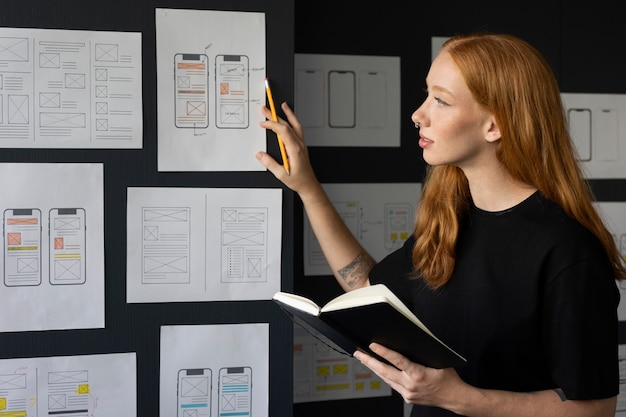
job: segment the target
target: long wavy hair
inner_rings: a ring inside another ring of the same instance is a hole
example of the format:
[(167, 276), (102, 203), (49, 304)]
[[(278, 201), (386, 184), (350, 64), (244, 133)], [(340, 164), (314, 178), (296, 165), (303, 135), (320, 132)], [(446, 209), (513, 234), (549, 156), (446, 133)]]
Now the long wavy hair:
[[(560, 205), (567, 214), (587, 228), (601, 241), (612, 264), (616, 280), (626, 279), (626, 270), (614, 239), (592, 204), (594, 197), (578, 163), (576, 151), (568, 131), (567, 121), (556, 78), (544, 57), (528, 43), (512, 35), (482, 33), (452, 37), (443, 44), (442, 49), (449, 53), (458, 67), (475, 100), (487, 111), (494, 115), (502, 135), (496, 150), (497, 157), (514, 178), (536, 187), (544, 196)], [(459, 167), (448, 165), (428, 167), (417, 214), (414, 233), (417, 238), (412, 257), (416, 275), (424, 279), (433, 288), (441, 287), (451, 278), (455, 265), (455, 249), (461, 222), (469, 210), (471, 198), (467, 179)]]

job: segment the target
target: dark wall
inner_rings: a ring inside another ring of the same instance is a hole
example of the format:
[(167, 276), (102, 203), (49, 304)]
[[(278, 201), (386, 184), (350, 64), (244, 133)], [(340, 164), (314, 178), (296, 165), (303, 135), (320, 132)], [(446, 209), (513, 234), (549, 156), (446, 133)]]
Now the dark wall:
[[(382, 3), (373, 8), (362, 2), (321, 0), (317, 1), (297, 1), (295, 5), (295, 53), (397, 56), (401, 57), (401, 148), (344, 148), (310, 147), (310, 156), (318, 177), (323, 183), (378, 182), (421, 182), (424, 174), (424, 164), (417, 143), (416, 133), (410, 117), (425, 97), (423, 90), (431, 59), (431, 37), (480, 30), (511, 33), (526, 39), (543, 53), (554, 70), (563, 92), (626, 94), (626, 27), (614, 1), (598, 1), (584, 7), (575, 7), (569, 2), (553, 0), (528, 0), (519, 2), (472, 1), (460, 0), (394, 3)], [(395, 392), (393, 397), (294, 404), (294, 417), (320, 416), (402, 416), (402, 400)], [(302, 261), (295, 262), (295, 289), (323, 303), (341, 292), (333, 277), (303, 277)], [(626, 179), (603, 179), (590, 181), (599, 201), (626, 201)], [(296, 201), (296, 222), (302, 222), (301, 205)], [(626, 328), (621, 328), (622, 343), (626, 343)], [(296, 257), (303, 252), (296, 248)], [(296, 225), (296, 231), (302, 230), (301, 225)], [(296, 245), (302, 239), (296, 236)]]
[[(132, 304), (126, 304), (126, 188), (132, 186), (197, 187), (251, 187), (278, 188), (282, 186), (269, 172), (157, 172), (157, 111), (155, 31), (155, 8), (177, 8), (265, 12), (266, 24), (267, 73), (276, 97), (293, 97), (293, 37), (294, 4), (288, 0), (242, 0), (235, 2), (224, 0), (133, 0), (110, 0), (102, 2), (83, 0), (22, 0), (0, 3), (0, 26), (13, 27), (142, 32), (143, 104), (143, 149), (132, 150), (26, 149), (0, 149), (0, 162), (100, 162), (104, 164), (105, 282), (105, 329), (0, 333), (0, 358), (39, 357), (125, 352), (137, 352), (137, 417), (154, 417), (159, 415), (159, 358), (160, 326), (184, 324), (270, 323), (270, 347), (269, 416), (292, 416), (292, 386), (284, 381), (291, 381), (292, 363), (284, 360), (292, 352), (292, 323), (271, 300), (252, 301)], [(283, 196), (283, 243), (282, 288), (293, 289), (293, 234), (293, 194), (286, 191)], [(279, 158), (275, 137), (268, 136), (268, 151)]]

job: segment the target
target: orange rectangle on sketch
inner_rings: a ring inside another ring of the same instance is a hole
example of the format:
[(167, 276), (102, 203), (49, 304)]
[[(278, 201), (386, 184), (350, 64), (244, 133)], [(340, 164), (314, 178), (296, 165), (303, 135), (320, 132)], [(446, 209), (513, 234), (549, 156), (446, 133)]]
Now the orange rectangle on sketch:
[(10, 245), (21, 245), (21, 233), (17, 232), (10, 232), (8, 233), (7, 234), (7, 244)]
[(64, 239), (61, 237), (55, 237), (54, 240), (54, 249), (56, 250), (60, 250), (64, 248)]
[(38, 220), (35, 216), (31, 218), (11, 218), (7, 219), (7, 224), (12, 225), (27, 225), (38, 224)]
[(178, 63), (178, 68), (181, 69), (200, 69), (204, 70), (206, 65), (201, 63)]

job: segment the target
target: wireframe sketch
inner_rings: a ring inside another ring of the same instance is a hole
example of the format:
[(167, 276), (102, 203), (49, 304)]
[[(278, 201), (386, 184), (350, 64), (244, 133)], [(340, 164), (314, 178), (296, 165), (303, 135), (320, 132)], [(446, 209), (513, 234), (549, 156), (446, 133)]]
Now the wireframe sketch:
[(178, 373), (177, 396), (177, 417), (209, 417), (211, 413), (212, 372), (210, 368), (196, 368), (194, 369), (181, 369)]
[(175, 125), (179, 128), (207, 128), (209, 123), (209, 111), (208, 107), (209, 87), (209, 64), (208, 57), (204, 54), (199, 54), (179, 53), (174, 56), (175, 114)]
[(219, 369), (218, 406), (218, 417), (237, 416), (243, 417), (251, 415), (252, 399), (252, 368), (247, 366), (240, 367), (227, 367)]
[(134, 63), (140, 58), (140, 36), (109, 32), (87, 32), (40, 29), (0, 28), (0, 64), (5, 94), (0, 97), (3, 116), (0, 120), (0, 147), (141, 147), (141, 126), (137, 124), (137, 115), (141, 116), (141, 66)]
[(391, 251), (401, 247), (404, 242), (411, 234), (413, 230), (413, 211), (412, 206), (408, 203), (387, 203), (385, 206), (384, 222), (385, 220), (384, 240), (385, 249)]
[(216, 82), (216, 126), (219, 128), (247, 128), (249, 123), (248, 119), (249, 109), (249, 84), (248, 57), (243, 55), (216, 55), (216, 70), (215, 74)]
[(61, 285), (84, 284), (86, 279), (86, 231), (85, 210), (81, 208), (54, 208), (49, 211), (49, 239), (50, 283), (54, 285)]
[(268, 208), (223, 207), (221, 210), (222, 216), (221, 222), (222, 226), (222, 282), (266, 282), (267, 244)]
[(142, 213), (142, 283), (151, 284), (184, 284), (190, 282), (190, 270), (191, 209), (187, 207), (144, 207)]
[(333, 128), (352, 128), (356, 126), (356, 76), (354, 71), (330, 70), (328, 76), (329, 102), (328, 106), (329, 118), (329, 126)]
[(36, 381), (34, 372), (26, 370), (8, 374), (0, 374), (0, 409), (4, 415), (13, 416), (27, 416), (32, 414), (32, 410), (36, 405), (32, 399), (37, 397)]
[(48, 398), (47, 405), (48, 415), (70, 415), (74, 416), (85, 415), (93, 415), (93, 408), (90, 401), (90, 394), (89, 370), (76, 370), (74, 371), (68, 371), (48, 372), (47, 376), (48, 394)]
[(26, 208), (5, 209), (3, 218), (4, 250), (4, 284), (9, 287), (26, 286), (36, 286), (41, 284), (41, 250), (42, 240), (41, 211), (38, 209)]
[(295, 107), (298, 111), (298, 116), (303, 127), (309, 127), (320, 128), (325, 125), (325, 109), (326, 91), (325, 74), (323, 70), (317, 69), (298, 69), (295, 74)]

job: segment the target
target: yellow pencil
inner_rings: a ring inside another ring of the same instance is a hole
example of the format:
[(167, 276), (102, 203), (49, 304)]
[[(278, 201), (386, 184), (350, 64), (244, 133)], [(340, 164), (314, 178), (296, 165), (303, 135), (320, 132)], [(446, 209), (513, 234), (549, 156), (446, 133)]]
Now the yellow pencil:
[[(270, 87), (269, 82), (267, 78), (265, 78), (265, 88), (269, 103), (273, 121), (277, 122), (278, 120), (275, 105)], [(277, 134), (277, 137), (283, 163), (283, 165), (288, 175), (290, 174), (290, 169), (288, 160), (285, 149), (284, 144), (279, 134)]]

